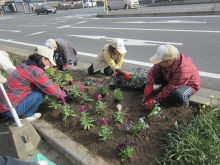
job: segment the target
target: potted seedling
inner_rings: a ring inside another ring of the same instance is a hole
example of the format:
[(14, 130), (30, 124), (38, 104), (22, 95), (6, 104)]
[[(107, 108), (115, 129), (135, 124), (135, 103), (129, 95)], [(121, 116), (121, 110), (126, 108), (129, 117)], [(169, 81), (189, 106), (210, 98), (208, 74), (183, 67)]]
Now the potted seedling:
[(117, 102), (121, 102), (119, 101), (123, 99), (123, 95), (121, 90), (119, 89), (121, 88), (116, 88), (114, 91), (113, 98), (114, 96), (114, 101)]
[(64, 79), (64, 80), (69, 82), (69, 85), (74, 85), (75, 83), (72, 77), (69, 73), (65, 74)]
[(99, 84), (98, 83), (97, 88), (100, 95), (101, 93), (102, 97), (103, 98), (106, 96), (104, 95), (109, 95), (108, 90), (109, 92), (109, 86), (106, 84), (101, 84), (103, 83)]

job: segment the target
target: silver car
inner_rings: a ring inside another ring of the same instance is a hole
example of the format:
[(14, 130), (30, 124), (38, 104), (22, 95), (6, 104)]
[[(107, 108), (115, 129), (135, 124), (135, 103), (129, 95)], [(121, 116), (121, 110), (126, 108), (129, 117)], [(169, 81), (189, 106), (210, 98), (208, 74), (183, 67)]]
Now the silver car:
[(108, 0), (108, 10), (111, 11), (109, 10), (120, 9), (124, 9), (122, 8), (127, 9), (127, 8), (130, 9), (137, 9), (139, 6), (139, 1), (137, 0)]

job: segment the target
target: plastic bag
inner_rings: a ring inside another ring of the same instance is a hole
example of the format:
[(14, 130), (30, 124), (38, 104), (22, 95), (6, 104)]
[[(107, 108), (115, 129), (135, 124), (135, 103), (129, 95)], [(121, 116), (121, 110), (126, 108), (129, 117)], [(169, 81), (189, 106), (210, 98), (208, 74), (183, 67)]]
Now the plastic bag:
[(47, 162), (47, 165), (56, 165), (56, 164), (50, 161), (44, 156), (41, 154), (38, 153), (34, 155), (30, 161), (31, 162), (38, 162), (42, 161)]

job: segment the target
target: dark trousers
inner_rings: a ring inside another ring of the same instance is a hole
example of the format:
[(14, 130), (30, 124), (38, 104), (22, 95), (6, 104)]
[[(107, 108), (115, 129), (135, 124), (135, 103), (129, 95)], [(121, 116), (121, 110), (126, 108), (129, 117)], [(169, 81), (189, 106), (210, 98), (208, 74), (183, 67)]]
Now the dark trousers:
[[(190, 99), (190, 98), (193, 94), (192, 89), (188, 86), (182, 86), (182, 87), (174, 89), (171, 93), (171, 96), (173, 100), (177, 103), (181, 105), (187, 105)], [(168, 85), (168, 82), (165, 80), (163, 75), (161, 75), (157, 80), (156, 78), (155, 84), (160, 84), (164, 87)]]
[[(114, 72), (110, 67), (109, 65), (108, 67), (104, 68), (104, 74), (108, 76), (111, 76)], [(92, 63), (91, 65), (88, 69), (88, 73), (91, 75), (95, 74), (96, 73), (100, 71), (94, 72), (93, 65)]]

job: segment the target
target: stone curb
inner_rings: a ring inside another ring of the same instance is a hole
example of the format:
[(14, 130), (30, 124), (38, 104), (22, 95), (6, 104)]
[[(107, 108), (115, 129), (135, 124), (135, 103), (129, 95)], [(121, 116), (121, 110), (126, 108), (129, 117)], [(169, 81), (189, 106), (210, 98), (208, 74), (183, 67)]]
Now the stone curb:
[(89, 150), (84, 147), (81, 145), (80, 145), (64, 134), (56, 129), (55, 129), (49, 124), (43, 120), (40, 119), (33, 122), (32, 123), (33, 125), (37, 131), (47, 142), (68, 159), (76, 165), (109, 165), (109, 164), (99, 157), (89, 152)]
[(149, 17), (156, 16), (154, 17), (159, 16), (190, 16), (207, 15), (220, 15), (220, 11), (198, 11), (192, 12), (194, 11), (190, 11), (188, 12), (170, 12), (162, 13), (164, 12), (158, 13), (160, 12), (156, 13), (148, 13), (150, 12), (146, 13), (120, 13), (122, 14), (118, 13), (114, 14), (114, 13), (105, 14), (103, 13), (104, 14), (100, 13), (102, 14), (97, 14), (97, 17), (103, 18), (120, 17)]

